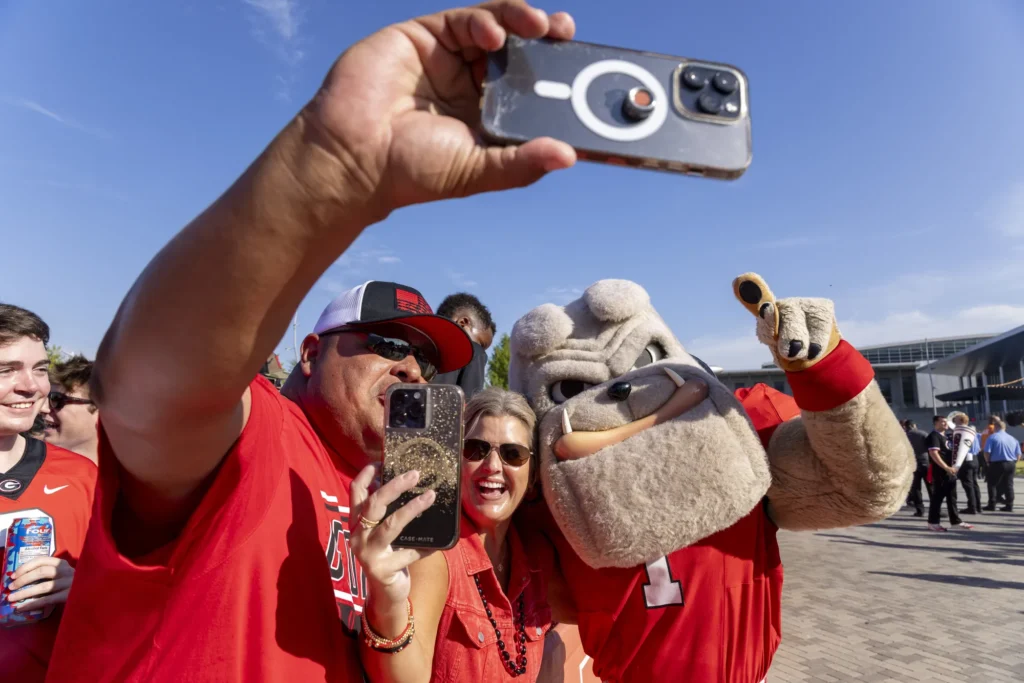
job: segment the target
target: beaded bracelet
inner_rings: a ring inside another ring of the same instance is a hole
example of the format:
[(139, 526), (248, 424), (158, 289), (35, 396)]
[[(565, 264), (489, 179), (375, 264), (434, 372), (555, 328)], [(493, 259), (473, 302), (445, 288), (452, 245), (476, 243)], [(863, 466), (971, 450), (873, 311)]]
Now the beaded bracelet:
[(365, 644), (372, 649), (387, 654), (394, 654), (403, 650), (410, 644), (415, 634), (415, 628), (412, 601), (407, 598), (408, 612), (408, 620), (406, 628), (398, 637), (391, 639), (384, 638), (373, 631), (365, 614), (362, 620), (362, 627)]

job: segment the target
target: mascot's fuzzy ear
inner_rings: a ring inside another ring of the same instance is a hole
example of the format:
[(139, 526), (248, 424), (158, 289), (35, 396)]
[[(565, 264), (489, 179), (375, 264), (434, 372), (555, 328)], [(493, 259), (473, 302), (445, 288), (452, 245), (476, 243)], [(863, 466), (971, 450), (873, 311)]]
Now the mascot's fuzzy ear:
[(511, 341), (517, 355), (521, 354), (528, 358), (537, 358), (561, 347), (572, 333), (575, 324), (562, 307), (548, 303), (535, 308), (516, 322), (512, 330)]
[(600, 321), (616, 323), (624, 321), (647, 309), (650, 305), (650, 299), (648, 293), (639, 285), (631, 281), (609, 279), (600, 281), (590, 286), (584, 293), (583, 298), (592, 314)]

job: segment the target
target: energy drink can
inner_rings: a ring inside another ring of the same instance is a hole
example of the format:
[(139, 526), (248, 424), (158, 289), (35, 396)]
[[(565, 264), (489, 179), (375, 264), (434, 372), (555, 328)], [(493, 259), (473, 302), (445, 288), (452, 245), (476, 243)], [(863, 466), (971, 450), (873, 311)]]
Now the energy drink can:
[(17, 518), (7, 531), (2, 576), (2, 593), (0, 593), (0, 625), (11, 626), (36, 622), (45, 616), (45, 609), (16, 612), (13, 605), (7, 601), (10, 584), (13, 580), (13, 575), (18, 568), (38, 557), (49, 557), (53, 532), (53, 523), (48, 517), (39, 518)]

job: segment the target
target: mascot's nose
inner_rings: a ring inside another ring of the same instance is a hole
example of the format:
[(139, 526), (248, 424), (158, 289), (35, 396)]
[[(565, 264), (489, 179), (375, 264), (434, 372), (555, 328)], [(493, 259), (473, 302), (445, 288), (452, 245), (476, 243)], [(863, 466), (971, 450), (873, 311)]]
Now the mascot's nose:
[(611, 399), (619, 402), (624, 401), (629, 397), (632, 389), (631, 384), (627, 381), (621, 381), (619, 382), (615, 382), (608, 390), (608, 395)]

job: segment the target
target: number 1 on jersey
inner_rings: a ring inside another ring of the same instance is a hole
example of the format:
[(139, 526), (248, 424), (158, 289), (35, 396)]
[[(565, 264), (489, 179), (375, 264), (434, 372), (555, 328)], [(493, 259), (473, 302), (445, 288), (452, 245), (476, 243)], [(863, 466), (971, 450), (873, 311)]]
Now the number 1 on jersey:
[(649, 582), (644, 584), (643, 588), (646, 606), (650, 608), (657, 608), (684, 604), (681, 583), (672, 576), (667, 557), (664, 556), (648, 563), (645, 568)]

